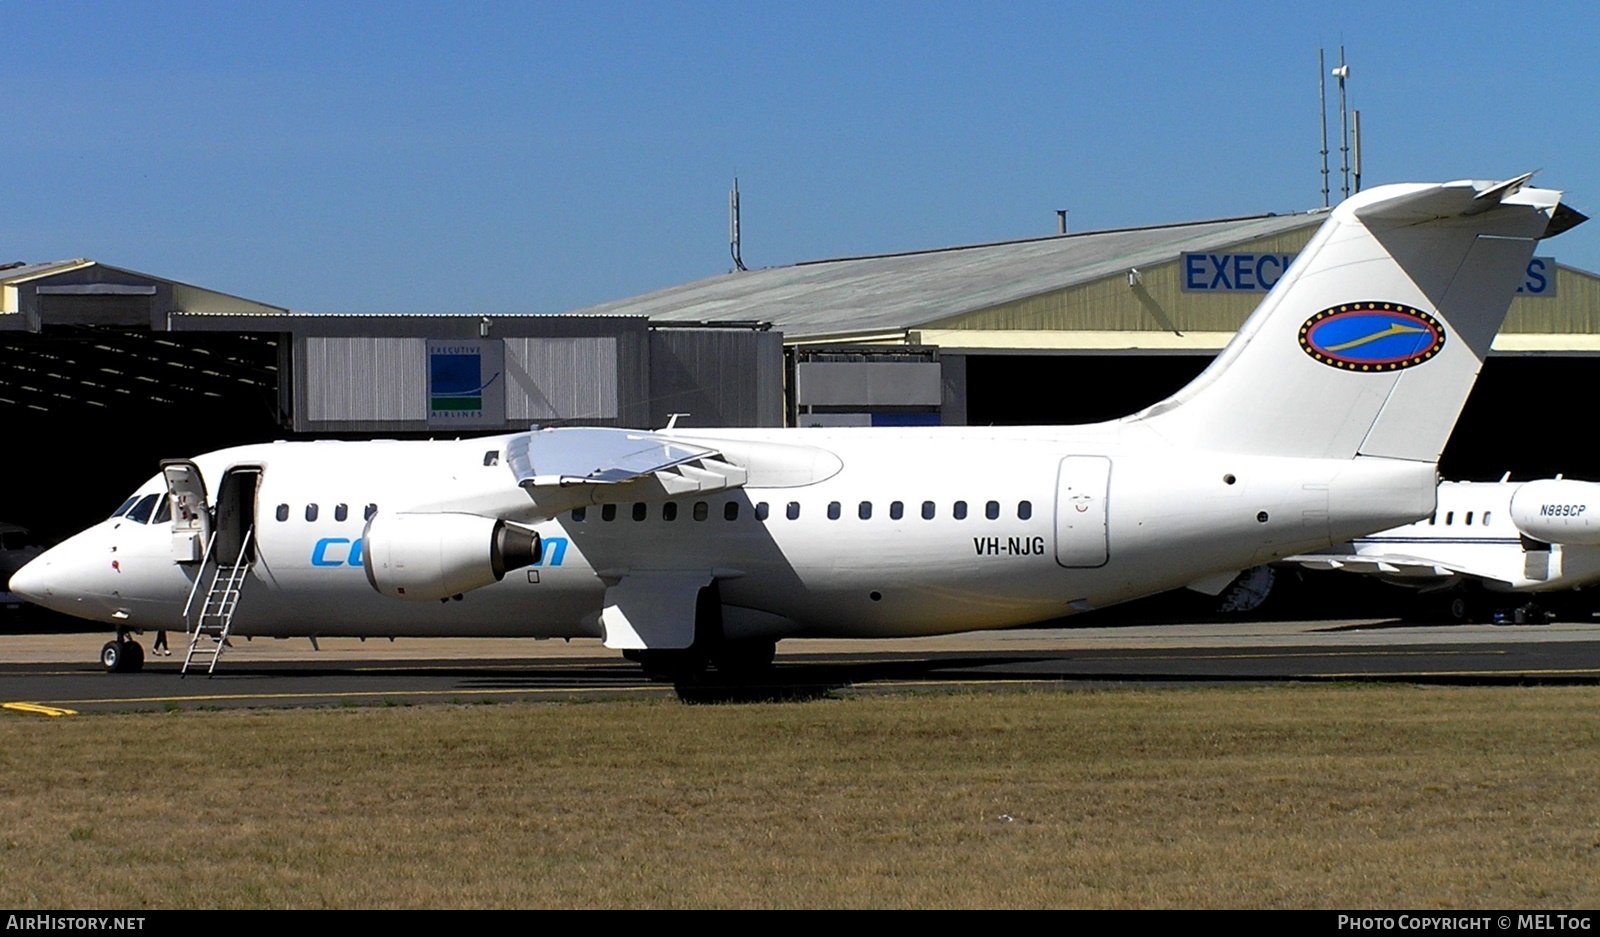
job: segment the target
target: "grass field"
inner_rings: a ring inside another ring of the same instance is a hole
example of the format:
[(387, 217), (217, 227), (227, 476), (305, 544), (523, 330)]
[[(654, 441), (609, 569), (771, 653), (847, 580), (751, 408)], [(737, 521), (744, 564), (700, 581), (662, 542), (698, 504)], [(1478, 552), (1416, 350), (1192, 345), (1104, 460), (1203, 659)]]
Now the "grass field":
[(799, 703), (699, 706), (657, 702), (169, 712), (52, 719), (0, 712), (5, 817), (0, 845), (0, 905), (16, 908), (951, 907), (1591, 908), (1600, 905), (1600, 688), (1420, 688), (1386, 685), (1024, 692), (828, 699)]

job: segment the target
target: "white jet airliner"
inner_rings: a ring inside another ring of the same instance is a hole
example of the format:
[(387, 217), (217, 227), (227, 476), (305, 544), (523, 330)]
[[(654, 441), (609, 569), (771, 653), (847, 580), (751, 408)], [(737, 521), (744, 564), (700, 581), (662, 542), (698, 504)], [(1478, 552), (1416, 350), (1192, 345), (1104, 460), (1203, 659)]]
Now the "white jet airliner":
[(1213, 364), (1176, 395), (1122, 420), (1076, 427), (836, 429), (676, 429), (556, 428), (458, 441), (284, 442), (235, 448), (168, 463), (111, 517), (49, 550), (13, 577), (12, 588), (40, 604), (114, 626), (102, 660), (109, 669), (135, 669), (144, 655), (129, 633), (186, 627), (212, 666), (225, 636), (594, 636), (657, 673), (690, 673), (710, 664), (729, 674), (770, 664), (777, 640), (793, 637), (898, 637), (998, 628), (1053, 619), (1184, 586), (1218, 592), (1241, 570), (1424, 517), (1434, 510), (1437, 460), (1539, 240), (1584, 219), (1525, 176), (1499, 183), (1404, 184), (1372, 189), (1341, 203)]
[(1440, 601), (1428, 603), (1450, 621), (1471, 621), (1509, 610), (1512, 621), (1543, 621), (1540, 608), (1529, 596), (1576, 590), (1600, 583), (1600, 484), (1557, 477), (1525, 482), (1441, 482), (1435, 511), (1424, 520), (1354, 539), (1351, 543), (1288, 558), (1310, 569), (1362, 573), (1417, 590)]

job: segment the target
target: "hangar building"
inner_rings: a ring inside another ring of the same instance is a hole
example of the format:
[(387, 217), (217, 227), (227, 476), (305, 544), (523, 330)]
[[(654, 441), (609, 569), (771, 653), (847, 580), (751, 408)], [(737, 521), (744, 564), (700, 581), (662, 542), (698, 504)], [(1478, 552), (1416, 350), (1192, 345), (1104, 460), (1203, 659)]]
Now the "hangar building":
[[(1068, 423), (1118, 417), (1162, 398), (1198, 373), (1231, 336), (1323, 220), (1321, 211), (1072, 234), (944, 249), (826, 260), (723, 275), (562, 315), (315, 315), (87, 260), (0, 267), (0, 409), (10, 446), (0, 518), (54, 538), (101, 518), (164, 459), (267, 438), (456, 435), (519, 430), (534, 422), (659, 426), (673, 413), (690, 413), (680, 425), (874, 425)], [(1600, 279), (1544, 256), (1536, 257), (1446, 456), (1444, 471), (1456, 479), (1555, 473), (1600, 478), (1600, 460), (1572, 430), (1572, 408), (1585, 400), (1600, 342)]]
[[(793, 425), (938, 423), (967, 425), (1083, 422), (1119, 417), (1163, 398), (1189, 381), (1218, 353), (1327, 216), (1325, 210), (1072, 234), (936, 250), (826, 260), (719, 276), (579, 311), (586, 314), (643, 315), (655, 322), (709, 322), (722, 316), (769, 321), (788, 349), (788, 421)], [(1556, 261), (1557, 239), (1535, 256), (1444, 459), (1443, 472), (1454, 478), (1530, 477), (1558, 472), (1600, 479), (1600, 457), (1572, 428), (1571, 411), (1600, 375), (1600, 278)]]

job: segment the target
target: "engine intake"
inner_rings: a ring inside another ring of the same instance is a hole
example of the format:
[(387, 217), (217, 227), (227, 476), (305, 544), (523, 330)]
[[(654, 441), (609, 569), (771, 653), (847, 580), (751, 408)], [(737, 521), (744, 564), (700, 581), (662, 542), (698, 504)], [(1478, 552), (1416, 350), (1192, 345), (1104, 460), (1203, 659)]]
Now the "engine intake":
[(486, 586), (503, 579), (507, 571), (537, 564), (542, 558), (542, 541), (535, 531), (498, 519), (468, 514), (378, 514), (368, 521), (362, 537), (362, 560), (368, 582), (381, 594), (412, 601), (438, 600)]

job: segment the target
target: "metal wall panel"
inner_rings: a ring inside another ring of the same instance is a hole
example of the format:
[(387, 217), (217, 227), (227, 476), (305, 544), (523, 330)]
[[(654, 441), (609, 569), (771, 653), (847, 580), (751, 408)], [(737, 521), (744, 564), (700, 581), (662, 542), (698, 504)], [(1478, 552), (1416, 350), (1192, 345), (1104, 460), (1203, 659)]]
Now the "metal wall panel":
[(305, 421), (312, 424), (351, 421), (425, 421), (428, 417), (426, 378), (426, 339), (416, 338), (307, 337), (303, 341)]
[(802, 406), (940, 406), (943, 400), (942, 372), (939, 363), (907, 362), (803, 362), (797, 365), (798, 402)]
[(508, 338), (504, 340), (506, 355), (506, 418), (512, 422), (587, 421), (616, 419), (618, 415), (618, 341), (615, 336), (573, 338)]
[(737, 427), (782, 426), (783, 417), (783, 359), (782, 334), (772, 332), (723, 328), (671, 328), (652, 331), (650, 338), (650, 394), (652, 426), (664, 426), (672, 413), (687, 414), (678, 425), (698, 427)]

